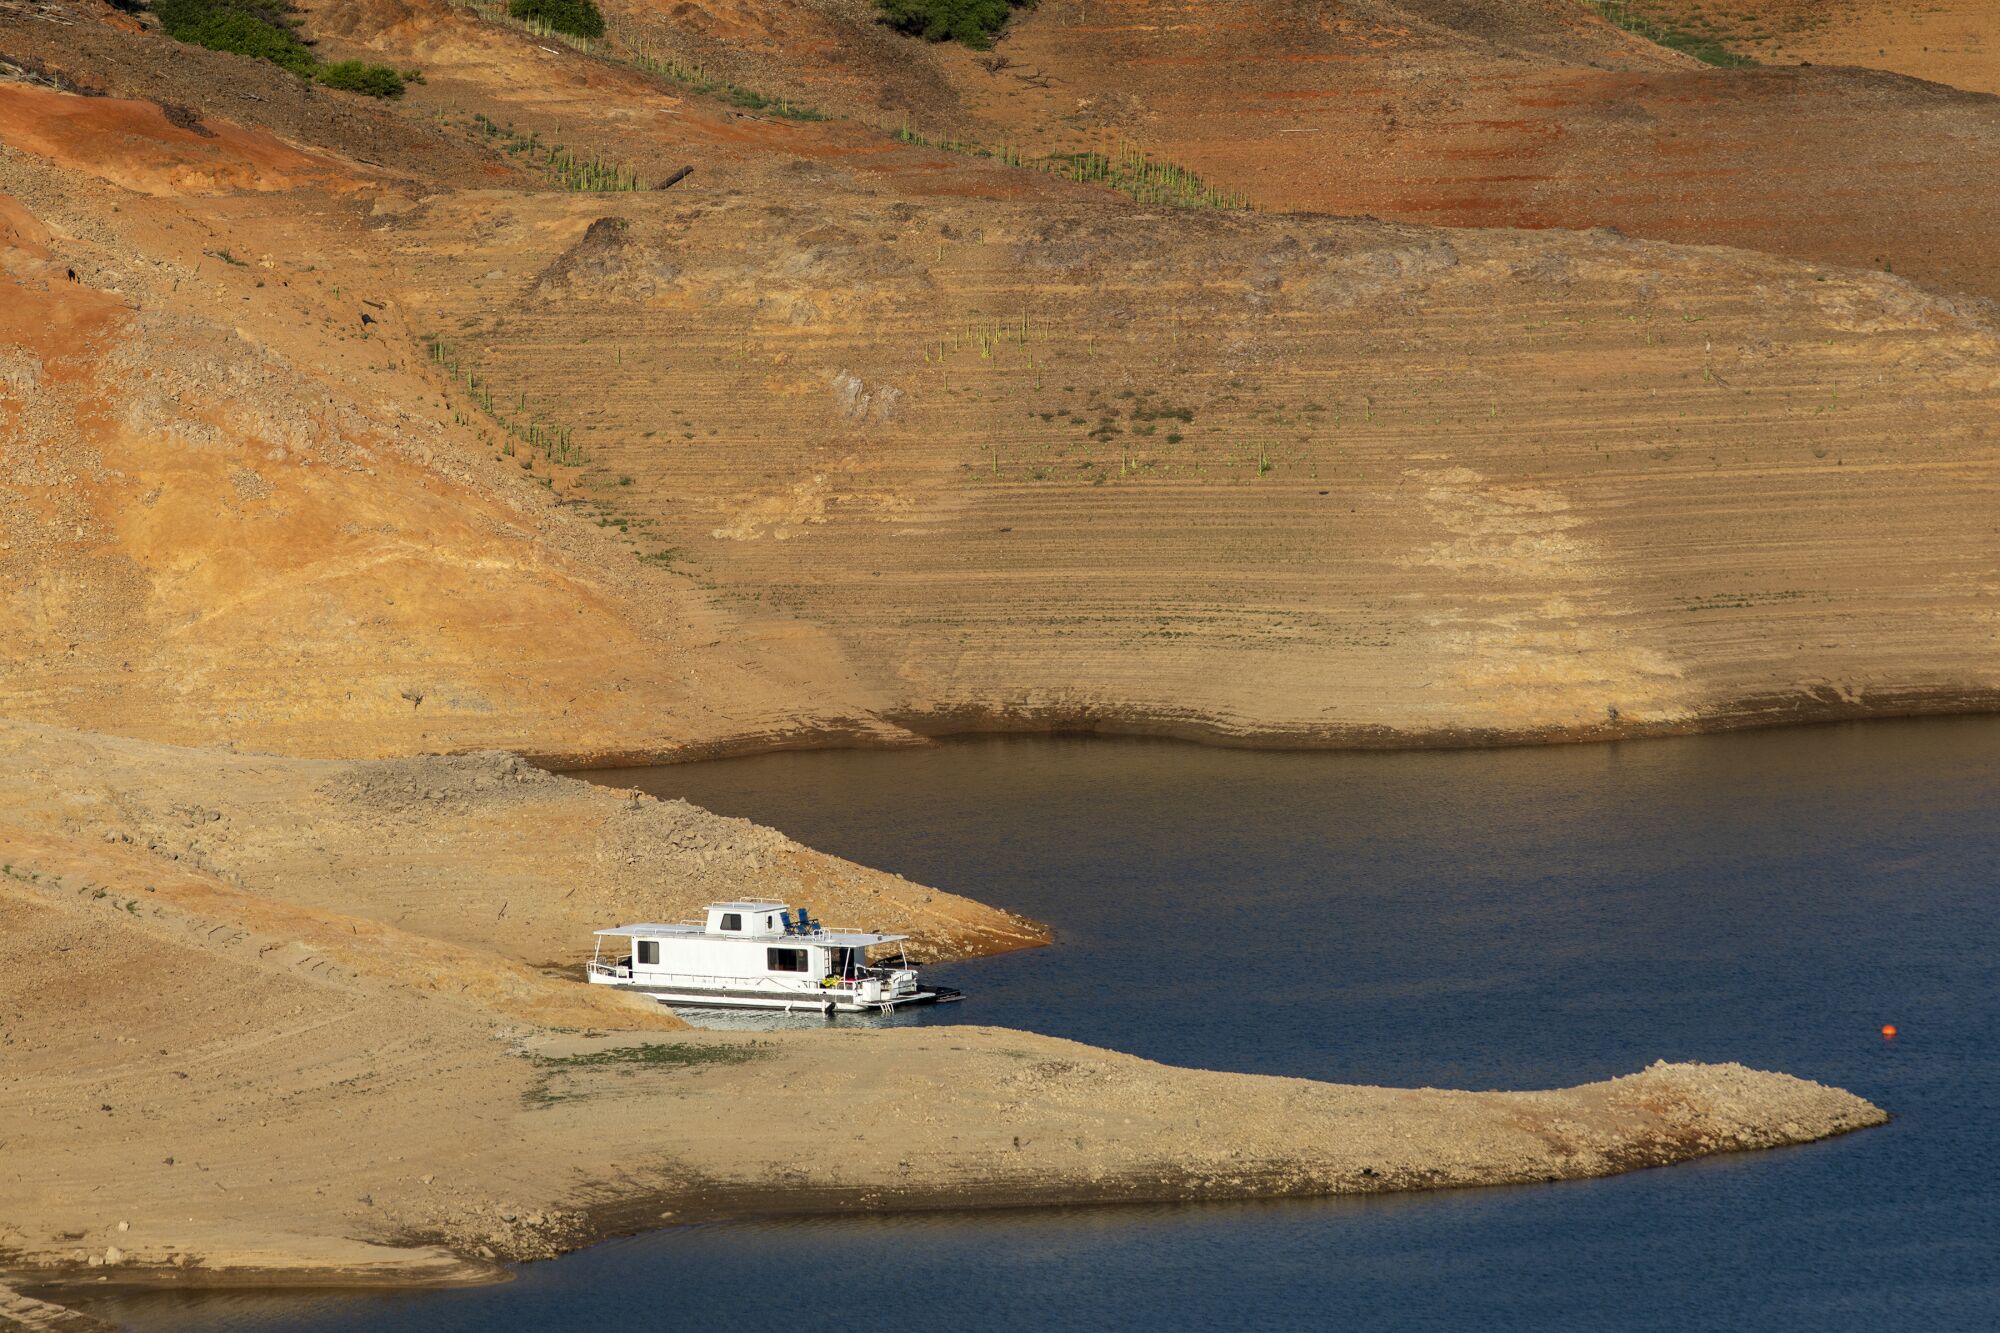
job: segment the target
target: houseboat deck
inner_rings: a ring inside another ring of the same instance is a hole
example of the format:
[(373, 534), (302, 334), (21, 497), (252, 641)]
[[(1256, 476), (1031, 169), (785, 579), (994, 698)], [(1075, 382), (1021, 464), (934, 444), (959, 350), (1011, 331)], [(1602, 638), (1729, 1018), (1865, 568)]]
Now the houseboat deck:
[[(903, 942), (908, 936), (862, 931), (831, 930), (781, 903), (756, 900), (711, 904), (705, 922), (636, 922), (595, 931), (599, 946), (587, 968), (588, 982), (631, 989), (666, 1005), (769, 1009), (791, 1012), (886, 1012), (900, 1007), (950, 1002), (963, 997), (947, 987), (921, 987), (906, 958), (895, 966), (868, 962), (869, 949)], [(631, 950), (622, 957), (604, 957), (605, 939), (629, 940)]]

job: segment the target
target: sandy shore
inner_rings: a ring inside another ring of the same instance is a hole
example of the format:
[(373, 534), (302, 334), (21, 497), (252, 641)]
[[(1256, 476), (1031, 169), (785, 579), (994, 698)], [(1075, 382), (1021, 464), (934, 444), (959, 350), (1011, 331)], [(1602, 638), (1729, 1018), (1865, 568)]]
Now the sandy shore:
[[(374, 1063), (359, 1077), (311, 1080), (305, 1061), (280, 1058), (254, 1076), (238, 1067), (222, 1094), (159, 1067), (188, 1059), (134, 1057), (133, 1076), (159, 1140), (113, 1147), (98, 1134), (64, 1133), (58, 1095), (44, 1095), (29, 1151), (0, 1194), (11, 1271), (41, 1288), (106, 1285), (435, 1284), (496, 1279), (500, 1261), (545, 1258), (603, 1238), (670, 1224), (761, 1214), (1322, 1195), (1540, 1182), (1598, 1176), (1720, 1153), (1799, 1143), (1883, 1122), (1882, 1111), (1840, 1090), (1735, 1065), (1656, 1065), (1627, 1077), (1549, 1092), (1478, 1092), (1373, 1088), (1175, 1068), (1047, 1037), (987, 1027), (652, 1038), (477, 1032), (449, 1019), (427, 1027), (424, 1060)], [(364, 1006), (340, 1024), (350, 1031), (373, 1027)]]
[(78, 845), (74, 865), (119, 858), (247, 898), (239, 910), (293, 909), (373, 922), (451, 948), (487, 951), (531, 968), (572, 967), (590, 954), (592, 930), (619, 920), (689, 920), (719, 898), (753, 895), (800, 903), (845, 926), (909, 933), (913, 952), (932, 958), (974, 957), (1048, 942), (1048, 927), (959, 896), (806, 848), (773, 830), (667, 799), (561, 778), (504, 754), (357, 762), (301, 760), (172, 746), (0, 721), (0, 831)]

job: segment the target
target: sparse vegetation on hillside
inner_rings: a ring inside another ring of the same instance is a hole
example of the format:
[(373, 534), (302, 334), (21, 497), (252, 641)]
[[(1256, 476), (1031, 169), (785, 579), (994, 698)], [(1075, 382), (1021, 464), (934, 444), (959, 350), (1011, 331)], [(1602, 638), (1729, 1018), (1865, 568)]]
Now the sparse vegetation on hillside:
[(475, 113), (468, 130), (478, 138), (496, 142), (505, 152), (525, 157), (529, 163), (543, 170), (570, 190), (586, 192), (627, 192), (647, 189), (647, 182), (636, 173), (594, 155), (582, 156), (559, 144), (544, 144), (535, 131), (522, 135), (509, 126), (503, 127), (482, 113)]
[(793, 103), (782, 97), (769, 95), (723, 80), (710, 78), (702, 67), (687, 65), (677, 60), (635, 51), (628, 61), (633, 67), (677, 84), (698, 95), (712, 96), (746, 110), (759, 111), (783, 118), (804, 121), (821, 121), (829, 118), (818, 110)]
[(1239, 192), (1222, 190), (1207, 184), (1191, 170), (1149, 159), (1138, 147), (1128, 144), (1113, 152), (1087, 151), (1030, 159), (1011, 146), (995, 149), (954, 139), (932, 140), (904, 126), (894, 132), (899, 142), (995, 159), (1010, 165), (1060, 175), (1080, 182), (1101, 185), (1124, 192), (1140, 202), (1186, 207), (1247, 209), (1249, 200)]
[(508, 0), (507, 11), (510, 16), (527, 23), (543, 25), (555, 32), (592, 40), (602, 37), (605, 31), (604, 19), (594, 0)]
[(553, 1069), (578, 1069), (626, 1066), (689, 1067), (712, 1064), (736, 1064), (758, 1059), (762, 1053), (755, 1043), (744, 1046), (699, 1045), (688, 1043), (649, 1043), (563, 1056), (531, 1055), (531, 1059), (539, 1067)]
[[(574, 468), (585, 462), (583, 452), (573, 443), (573, 428), (545, 420), (538, 412), (531, 412), (524, 393), (509, 412), (504, 399), (496, 402), (492, 385), (463, 364), (450, 346), (435, 334), (424, 335), (431, 361), (467, 390), (474, 404), (506, 434), (499, 447), (502, 457), (517, 457), (517, 443), (541, 452), (549, 463)], [(533, 471), (531, 456), (520, 461), (523, 470)], [(455, 412), (455, 419), (463, 423), (468, 418)]]
[(367, 64), (356, 59), (322, 64), (315, 72), (316, 80), (327, 87), (381, 97), (400, 96), (404, 90), (404, 78), (394, 70), (384, 66)]
[(1239, 209), (1247, 207), (1247, 200), (1239, 193), (1207, 185), (1192, 172), (1171, 164), (1152, 161), (1138, 148), (1128, 145), (1115, 155), (1099, 152), (1076, 153), (1049, 159), (1046, 169), (1082, 182), (1104, 185), (1128, 194), (1140, 202), (1181, 206)]
[(152, 9), (166, 34), (183, 42), (269, 61), (303, 77), (310, 77), (317, 58), (304, 44), (284, 13), (268, 6), (254, 6), (231, 0), (157, 0)]
[(1583, 0), (1589, 7), (1611, 23), (1657, 44), (1693, 57), (1711, 65), (1728, 68), (1752, 66), (1758, 63), (1755, 59), (1731, 49), (1713, 32), (1690, 31), (1654, 16), (1643, 3), (1632, 0)]
[(352, 60), (324, 64), (299, 35), (290, 14), (294, 11), (287, 0), (155, 0), (152, 10), (167, 35), (185, 43), (264, 60), (332, 88), (381, 97), (401, 96), (405, 77), (393, 69)]
[(935, 42), (957, 41), (976, 49), (987, 49), (1004, 29), (1014, 9), (1031, 7), (1035, 0), (875, 0), (886, 22), (897, 30)]

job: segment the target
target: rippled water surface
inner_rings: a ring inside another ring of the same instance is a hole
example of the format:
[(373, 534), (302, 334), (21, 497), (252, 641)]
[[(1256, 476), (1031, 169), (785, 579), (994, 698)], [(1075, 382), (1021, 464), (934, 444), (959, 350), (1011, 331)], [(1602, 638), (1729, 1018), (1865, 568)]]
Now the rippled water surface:
[(1012, 1025), (1199, 1066), (1369, 1083), (1513, 1088), (1561, 1085), (1628, 1072), (1658, 1058), (1742, 1061), (1846, 1086), (1892, 1110), (1895, 1123), (1837, 1141), (1596, 1181), (1384, 1199), (771, 1221), (667, 1230), (526, 1268), (506, 1287), (386, 1296), (141, 1295), (95, 1307), (143, 1328), (538, 1329), (602, 1320), (643, 1328), (750, 1329), (851, 1324), (965, 1330), (1066, 1322), (1118, 1328), (1323, 1327), (2000, 1328), (2000, 988), (1993, 955), (2000, 916), (2000, 719), (1875, 724), (1605, 746), (1413, 754), (1270, 754), (1144, 742), (1044, 739), (965, 742), (917, 752), (799, 754), (594, 776), (762, 820), (816, 846), (1054, 922), (1055, 947), (930, 970), (969, 999), (916, 1020)]

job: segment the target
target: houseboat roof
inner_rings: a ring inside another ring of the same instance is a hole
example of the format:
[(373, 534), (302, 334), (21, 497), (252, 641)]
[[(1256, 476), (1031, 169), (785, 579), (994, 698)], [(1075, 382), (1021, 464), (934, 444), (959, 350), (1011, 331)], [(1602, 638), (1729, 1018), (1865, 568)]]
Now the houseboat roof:
[[(707, 931), (704, 925), (684, 923), (635, 923), (594, 931), (596, 936), (631, 937), (642, 936), (667, 938), (736, 939), (769, 944), (780, 940), (838, 947), (859, 947), (906, 940), (906, 935), (820, 930), (812, 932), (787, 934), (755, 932), (719, 936)], [(722, 904), (729, 907), (750, 906), (746, 904)], [(765, 905), (757, 904), (759, 911)]]

